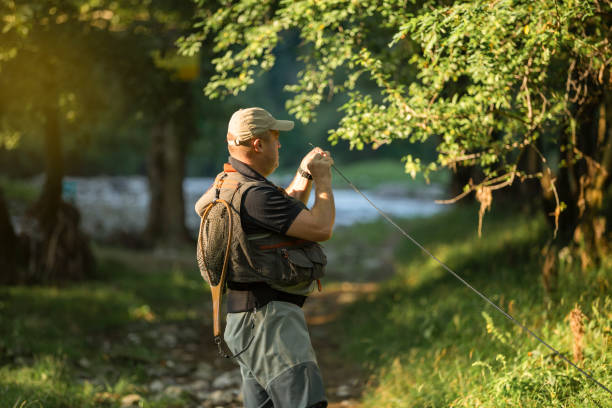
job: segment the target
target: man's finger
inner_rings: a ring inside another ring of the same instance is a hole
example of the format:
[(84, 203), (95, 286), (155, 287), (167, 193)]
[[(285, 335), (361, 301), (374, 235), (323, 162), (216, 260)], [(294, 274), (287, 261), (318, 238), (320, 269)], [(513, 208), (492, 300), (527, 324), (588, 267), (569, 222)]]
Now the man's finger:
[(320, 147), (316, 147), (312, 149), (309, 153), (309, 155), (313, 156), (322, 152), (322, 149), (318, 148)]

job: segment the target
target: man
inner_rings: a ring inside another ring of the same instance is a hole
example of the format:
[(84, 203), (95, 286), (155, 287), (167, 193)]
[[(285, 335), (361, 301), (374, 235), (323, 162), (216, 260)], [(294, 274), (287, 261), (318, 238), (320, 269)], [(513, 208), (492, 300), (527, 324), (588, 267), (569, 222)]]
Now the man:
[[(335, 215), (335, 210), (331, 184), (331, 167), (333, 160), (328, 152), (315, 148), (304, 157), (292, 182), (284, 191), (266, 179), (279, 165), (280, 131), (290, 131), (294, 122), (277, 120), (262, 108), (249, 108), (235, 112), (229, 122), (227, 137), (230, 158), (212, 187), (196, 202), (196, 211), (201, 216), (205, 207), (217, 197), (226, 200), (237, 213), (240, 226), (234, 229), (228, 273), (227, 288), (228, 313), (224, 338), (230, 350), (235, 354), (241, 369), (245, 407), (307, 408), (327, 406), (321, 375), (312, 346), (301, 307), (322, 276), (326, 260), (321, 248), (316, 242), (331, 238)], [(313, 184), (315, 188), (315, 202), (310, 210), (306, 206)]]

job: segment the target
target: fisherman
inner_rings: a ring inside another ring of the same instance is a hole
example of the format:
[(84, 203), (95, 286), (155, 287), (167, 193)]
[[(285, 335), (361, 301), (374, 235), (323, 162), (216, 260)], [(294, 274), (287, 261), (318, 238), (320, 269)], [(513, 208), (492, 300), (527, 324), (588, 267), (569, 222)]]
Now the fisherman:
[[(334, 201), (331, 185), (331, 167), (333, 163), (330, 153), (316, 146), (303, 158), (293, 180), (285, 190), (266, 179), (279, 166), (280, 132), (293, 130), (294, 122), (285, 120), (277, 120), (266, 110), (257, 107), (239, 110), (233, 114), (229, 122), (227, 140), (230, 157), (213, 185), (196, 203), (196, 211), (201, 217), (206, 206), (218, 198), (225, 199), (239, 215), (234, 217), (241, 227), (234, 229), (227, 278), (227, 313), (224, 341), (239, 363), (243, 382), (244, 407), (315, 408), (327, 406), (322, 379), (301, 307), (307, 298), (320, 283), (319, 278), (323, 276), (326, 259), (321, 247), (316, 243), (331, 238), (335, 215)], [(315, 199), (312, 209), (306, 207), (314, 183)]]

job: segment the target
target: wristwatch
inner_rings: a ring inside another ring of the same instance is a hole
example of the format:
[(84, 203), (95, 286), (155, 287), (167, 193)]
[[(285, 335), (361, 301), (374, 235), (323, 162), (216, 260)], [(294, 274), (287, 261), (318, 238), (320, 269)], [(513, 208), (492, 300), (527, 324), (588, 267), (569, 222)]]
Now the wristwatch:
[(313, 178), (313, 176), (311, 174), (304, 170), (300, 167), (299, 169), (298, 167), (298, 173), (303, 177), (309, 179), (307, 180), (312, 180)]

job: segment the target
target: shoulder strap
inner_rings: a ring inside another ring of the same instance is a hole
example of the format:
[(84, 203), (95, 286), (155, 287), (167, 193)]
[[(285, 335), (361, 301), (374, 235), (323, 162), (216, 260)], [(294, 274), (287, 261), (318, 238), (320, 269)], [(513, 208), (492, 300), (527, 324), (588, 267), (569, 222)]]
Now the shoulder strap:
[(218, 199), (220, 198), (220, 192), (224, 182), (224, 180), (227, 176), (227, 173), (223, 173), (215, 182), (215, 198)]

